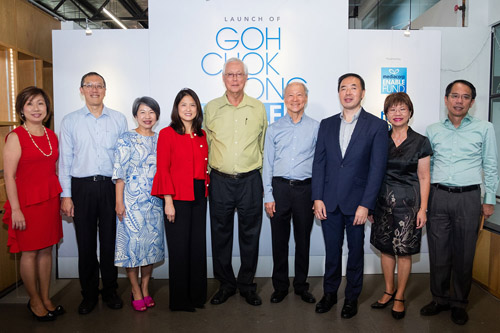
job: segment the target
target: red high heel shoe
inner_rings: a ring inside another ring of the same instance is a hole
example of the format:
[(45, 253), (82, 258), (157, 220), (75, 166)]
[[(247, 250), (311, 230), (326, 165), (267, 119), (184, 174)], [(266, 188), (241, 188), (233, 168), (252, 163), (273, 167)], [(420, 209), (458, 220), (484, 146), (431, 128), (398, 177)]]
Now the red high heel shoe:
[(137, 311), (142, 312), (147, 310), (147, 307), (145, 302), (144, 299), (136, 300), (135, 301), (132, 293), (131, 295), (131, 304), (134, 310)]
[(151, 308), (149, 307), (153, 307), (155, 306), (155, 302), (151, 296), (146, 296), (145, 295), (144, 300), (146, 307)]

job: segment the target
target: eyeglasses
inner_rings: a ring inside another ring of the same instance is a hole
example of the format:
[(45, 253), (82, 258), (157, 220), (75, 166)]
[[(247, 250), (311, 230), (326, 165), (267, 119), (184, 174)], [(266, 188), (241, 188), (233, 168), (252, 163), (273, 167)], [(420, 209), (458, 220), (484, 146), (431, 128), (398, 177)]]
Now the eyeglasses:
[(453, 94), (449, 94), (449, 98), (456, 100), (460, 98), (464, 100), (465, 101), (470, 101), (472, 99), (471, 95), (466, 94), (462, 95), (457, 94), (455, 93), (451, 93)]
[(243, 73), (226, 73), (223, 75), (227, 78), (233, 79), (234, 78), (240, 79), (246, 75)]
[(86, 83), (82, 85), (82, 87), (87, 89), (90, 90), (94, 88), (98, 90), (106, 89), (105, 88), (105, 86), (101, 84), (94, 84)]
[(401, 114), (406, 114), (410, 111), (406, 108), (402, 108), (398, 109), (394, 108), (392, 108), (387, 111), (388, 114), (396, 114), (398, 112)]

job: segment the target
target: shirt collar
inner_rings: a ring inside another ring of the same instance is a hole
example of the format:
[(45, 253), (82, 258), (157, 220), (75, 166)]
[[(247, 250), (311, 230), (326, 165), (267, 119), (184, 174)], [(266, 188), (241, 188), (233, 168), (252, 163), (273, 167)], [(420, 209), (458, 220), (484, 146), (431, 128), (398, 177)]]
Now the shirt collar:
[(291, 117), (288, 113), (287, 111), (284, 116), (290, 124), (297, 125), (301, 123), (306, 115), (307, 114), (303, 113), (301, 119), (296, 123), (294, 123)]
[[(109, 112), (106, 106), (104, 104), (103, 106), (103, 110), (101, 116), (104, 115), (109, 116)], [(84, 109), (85, 116), (86, 115), (90, 115), (88, 114), (92, 115), (92, 114), (88, 108), (88, 107), (86, 104), (83, 109)]]
[[(462, 120), (458, 128), (465, 126), (470, 123), (471, 123), (473, 118), (468, 112), (465, 117)], [(454, 127), (454, 126), (448, 116), (447, 114), (445, 118), (442, 122), (445, 125)]]
[(249, 106), (253, 106), (248, 104), (248, 98), (245, 92), (242, 100), (239, 104), (238, 106), (234, 106), (234, 105), (230, 103), (227, 97), (226, 93), (225, 92), (223, 96), (224, 98), (225, 104), (221, 106), (221, 107), (229, 105), (237, 108), (243, 107), (248, 105)]
[[(359, 118), (362, 108), (361, 106), (360, 108), (353, 117), (352, 121), (351, 122), (351, 123), (355, 121)], [(343, 112), (344, 111), (340, 112), (340, 116), (341, 120), (345, 121), (344, 117), (343, 116)]]

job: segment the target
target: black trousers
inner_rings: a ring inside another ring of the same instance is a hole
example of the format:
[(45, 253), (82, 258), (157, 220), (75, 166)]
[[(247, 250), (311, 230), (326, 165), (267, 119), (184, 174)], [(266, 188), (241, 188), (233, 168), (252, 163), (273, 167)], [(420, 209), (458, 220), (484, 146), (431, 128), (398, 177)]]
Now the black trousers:
[[(79, 256), (78, 265), (82, 296), (89, 299), (97, 299), (99, 291), (99, 270), (101, 274), (103, 287), (102, 293), (105, 298), (115, 292), (118, 286), (117, 281), (117, 269), (114, 265), (116, 230), (115, 195), (115, 186), (111, 180), (94, 181), (77, 178), (72, 178), (72, 198), (74, 205), (74, 220)], [(99, 238), (100, 258), (97, 258), (97, 234)]]
[(481, 205), (480, 189), (462, 193), (450, 193), (444, 190), (431, 186), (429, 201), (429, 219), (427, 223), (427, 230), (429, 247), (430, 269), (430, 284), (433, 300), (440, 304), (448, 304), (452, 306), (466, 308), (468, 301), (468, 297), (471, 287), (473, 263), (480, 221)]
[(206, 219), (207, 201), (205, 195), (205, 180), (194, 180), (194, 187), (195, 201), (186, 201), (174, 200), (175, 216), (174, 223), (170, 223), (165, 216), (166, 233), (169, 261), (169, 273), (170, 309), (175, 310), (180, 310), (188, 308), (199, 307), (206, 303), (207, 293), (206, 232)]
[(309, 289), (309, 284), (306, 282), (309, 268), (310, 236), (313, 224), (314, 216), (312, 209), (313, 202), (311, 200), (311, 186), (310, 182), (293, 184), (287, 183), (277, 178), (273, 178), (272, 183), (276, 211), (271, 219), (272, 242), (273, 258), (273, 270), (272, 279), (274, 290), (284, 291), (288, 290), (290, 284), (288, 273), (288, 263), (289, 243), (291, 224), (292, 219), (295, 244), (295, 276), (293, 282), (293, 286), (296, 292), (301, 292)]
[[(241, 292), (255, 291), (257, 285), (253, 282), (257, 266), (259, 247), (259, 241), (262, 222), (263, 196), (263, 188), (260, 172), (255, 172), (246, 177), (238, 179), (231, 179), (212, 172), (211, 177), (209, 204), (210, 208), (212, 247), (214, 276), (220, 283), (220, 288), (229, 291), (235, 291), (237, 287)], [(232, 266), (232, 256), (234, 221), (234, 212), (236, 208), (238, 216), (238, 230), (241, 264), (237, 279), (236, 280)]]

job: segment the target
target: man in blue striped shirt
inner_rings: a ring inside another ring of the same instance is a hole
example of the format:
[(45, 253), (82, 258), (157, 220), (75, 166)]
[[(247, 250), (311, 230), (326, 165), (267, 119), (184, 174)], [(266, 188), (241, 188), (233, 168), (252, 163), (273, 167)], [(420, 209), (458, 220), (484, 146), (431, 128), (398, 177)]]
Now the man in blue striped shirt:
[(269, 126), (266, 135), (264, 148), (263, 179), (265, 209), (271, 220), (273, 256), (273, 272), (272, 279), (274, 291), (271, 297), (271, 303), (279, 303), (287, 296), (289, 287), (288, 264), (288, 246), (290, 235), (291, 217), (293, 222), (294, 237), (296, 246), (295, 251), (295, 274), (293, 285), (296, 294), (300, 296), (302, 300), (308, 303), (315, 303), (315, 298), (308, 290), (307, 277), (309, 266), (310, 235), (313, 223), (314, 215), (312, 210), (311, 187), (312, 165), (319, 126), (319, 122), (305, 115), (304, 111), (308, 98), (308, 89), (302, 82), (292, 82), (285, 87), (284, 100), (287, 110), (285, 116)]
[[(429, 218), (427, 224), (430, 266), (430, 283), (433, 301), (421, 309), (421, 315), (430, 316), (451, 308), (451, 318), (454, 323), (464, 325), (468, 319), (466, 308), (471, 287), (473, 262), (481, 214), (487, 219), (493, 214), (499, 178), (497, 170), (497, 150), (494, 129), (491, 123), (472, 117), (468, 112), (476, 98), (476, 89), (469, 81), (457, 80), (447, 86), (445, 94), (445, 104), (448, 110), (447, 117), (441, 122), (429, 126), (426, 131), (434, 153), (431, 159), (431, 189), (429, 199)], [(484, 184), (485, 194), (482, 205), (480, 184)]]

